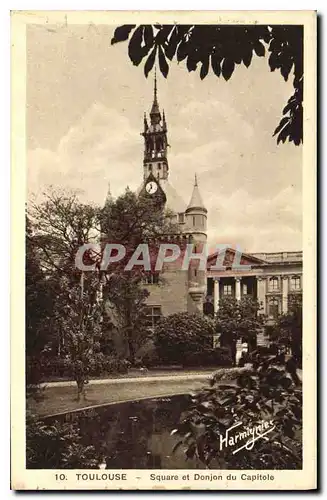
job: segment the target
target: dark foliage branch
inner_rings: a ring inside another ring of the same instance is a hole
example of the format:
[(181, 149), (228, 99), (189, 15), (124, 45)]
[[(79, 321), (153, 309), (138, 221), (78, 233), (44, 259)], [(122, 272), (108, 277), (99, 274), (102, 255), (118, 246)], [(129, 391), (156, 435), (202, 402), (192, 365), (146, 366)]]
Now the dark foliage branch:
[(188, 71), (195, 71), (200, 67), (200, 78), (204, 79), (207, 75), (210, 68), (217, 77), (223, 77), (226, 81), (230, 79), (237, 65), (242, 64), (249, 68), (254, 56), (264, 57), (268, 48), (269, 56), (268, 62), (271, 71), (279, 70), (286, 82), (292, 73), (293, 79), (294, 92), (283, 109), (283, 116), (273, 135), (277, 135), (277, 143), (281, 142), (285, 143), (287, 139), (297, 145), (303, 141), (303, 25), (282, 26), (244, 25), (243, 26), (223, 25), (156, 25), (124, 25), (117, 28), (111, 41), (112, 45), (116, 43), (129, 40), (128, 45), (128, 53), (133, 65), (138, 66), (144, 60), (144, 71), (146, 78), (157, 60), (162, 75), (166, 78), (169, 72), (169, 61), (175, 59), (178, 63), (185, 62)]
[[(187, 460), (197, 459), (205, 468), (220, 469), (302, 469), (302, 384), (291, 361), (286, 362), (279, 356), (262, 357), (253, 352), (252, 367), (241, 372), (234, 383), (223, 383), (218, 372), (212, 379), (210, 388), (205, 387), (192, 396), (192, 403), (189, 409), (183, 414), (177, 427), (172, 433), (180, 438), (173, 450), (174, 451), (181, 447), (184, 451)], [(263, 422), (273, 422), (274, 428), (271, 433), (256, 441), (252, 449), (244, 449), (235, 454), (235, 448), (229, 446), (221, 449), (219, 444), (221, 438), (225, 438), (226, 434), (234, 425), (242, 423), (242, 429), (251, 428)]]

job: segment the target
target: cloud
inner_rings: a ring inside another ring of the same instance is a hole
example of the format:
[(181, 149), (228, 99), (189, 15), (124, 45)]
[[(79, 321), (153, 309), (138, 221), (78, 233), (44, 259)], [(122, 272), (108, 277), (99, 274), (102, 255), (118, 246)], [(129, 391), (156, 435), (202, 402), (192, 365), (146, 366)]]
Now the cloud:
[(77, 188), (82, 191), (85, 199), (102, 204), (105, 198), (109, 181), (114, 191), (122, 191), (129, 181), (131, 187), (138, 185), (140, 180), (140, 168), (132, 158), (141, 158), (140, 144), (137, 140), (139, 132), (132, 128), (127, 118), (121, 115), (114, 109), (110, 109), (99, 103), (95, 103), (76, 124), (72, 126), (60, 141), (57, 150), (53, 151), (37, 148), (28, 152), (28, 184), (29, 192), (37, 193), (50, 184), (62, 187)]
[(275, 197), (270, 199), (261, 197), (256, 199), (243, 189), (239, 189), (229, 197), (222, 197), (217, 203), (207, 204), (209, 225), (208, 238), (209, 247), (218, 243), (223, 243), (233, 246), (238, 245), (245, 251), (281, 251), (281, 239), (283, 243), (283, 250), (298, 250), (302, 248), (302, 203), (301, 196), (291, 186), (278, 193)]
[[(208, 245), (219, 243), (239, 245), (246, 251), (263, 251), (294, 250), (301, 248), (302, 206), (298, 151), (292, 145), (294, 161), (286, 145), (274, 152), (267, 152), (267, 144), (259, 144), (248, 122), (230, 106), (214, 103), (218, 111), (214, 112), (215, 120), (206, 121), (206, 115), (209, 111), (209, 104), (190, 102), (179, 114), (191, 117), (184, 128), (176, 126), (172, 128), (171, 135), (176, 144), (169, 153), (170, 181), (187, 203), (190, 198), (194, 181), (194, 173), (198, 174), (200, 190), (208, 211)], [(55, 151), (39, 148), (28, 151), (28, 192), (41, 192), (50, 184), (63, 188), (78, 189), (83, 199), (100, 204), (104, 202), (109, 182), (114, 196), (121, 195), (127, 184), (135, 190), (141, 182), (143, 149), (138, 130), (133, 127), (127, 117), (97, 101), (69, 129), (61, 139)], [(192, 131), (196, 120), (197, 124), (196, 132)]]

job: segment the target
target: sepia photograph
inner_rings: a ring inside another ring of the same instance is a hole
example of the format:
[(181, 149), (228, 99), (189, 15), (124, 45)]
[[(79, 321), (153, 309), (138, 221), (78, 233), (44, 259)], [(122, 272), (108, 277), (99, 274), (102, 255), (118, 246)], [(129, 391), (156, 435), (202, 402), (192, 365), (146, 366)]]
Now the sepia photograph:
[[(22, 327), (13, 334), (24, 375), (18, 383), (22, 400), (20, 451), (25, 474), (39, 471), (38, 479), (48, 471), (55, 489), (66, 489), (72, 480), (77, 488), (169, 489), (283, 489), (289, 474), (304, 474), (309, 461), (311, 469), (297, 488), (296, 479), (284, 489), (311, 489), (315, 487), (315, 367), (314, 276), (313, 253), (304, 253), (309, 240), (315, 250), (314, 219), (304, 220), (314, 214), (315, 152), (313, 99), (308, 97), (306, 57), (315, 51), (315, 13), (309, 11), (284, 18), (280, 12), (270, 16), (225, 17), (213, 12), (204, 20), (186, 12), (177, 16), (108, 13), (104, 16), (80, 13), (81, 22), (73, 14), (31, 13), (24, 22), (25, 67), (23, 77), (25, 103), (21, 103), (25, 130), (24, 151), (25, 164), (16, 167), (16, 177), (21, 172), (21, 240), (25, 239)], [(16, 470), (16, 489), (30, 489)], [(311, 129), (306, 136), (304, 109)], [(312, 56), (311, 85), (316, 72)], [(312, 443), (307, 455), (305, 435)], [(283, 481), (277, 477), (278, 471), (286, 471)]]

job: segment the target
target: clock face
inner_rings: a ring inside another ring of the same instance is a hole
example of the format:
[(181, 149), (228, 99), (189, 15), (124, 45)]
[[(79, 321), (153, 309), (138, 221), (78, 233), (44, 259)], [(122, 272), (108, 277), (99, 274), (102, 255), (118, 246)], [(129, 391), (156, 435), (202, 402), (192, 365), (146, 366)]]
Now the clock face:
[(157, 183), (153, 181), (151, 181), (147, 183), (145, 187), (148, 194), (153, 194), (157, 191), (158, 187)]

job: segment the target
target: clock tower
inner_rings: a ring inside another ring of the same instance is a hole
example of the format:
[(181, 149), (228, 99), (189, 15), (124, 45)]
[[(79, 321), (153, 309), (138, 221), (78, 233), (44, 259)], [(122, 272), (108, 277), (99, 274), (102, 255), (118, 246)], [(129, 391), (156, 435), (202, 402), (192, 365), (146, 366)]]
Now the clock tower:
[(168, 179), (168, 171), (167, 150), (168, 146), (167, 137), (167, 129), (164, 111), (161, 116), (157, 98), (157, 81), (155, 73), (154, 86), (154, 95), (152, 107), (148, 119), (145, 112), (144, 115), (144, 128), (141, 134), (144, 138), (144, 143), (143, 178), (145, 182), (151, 174), (159, 181)]

